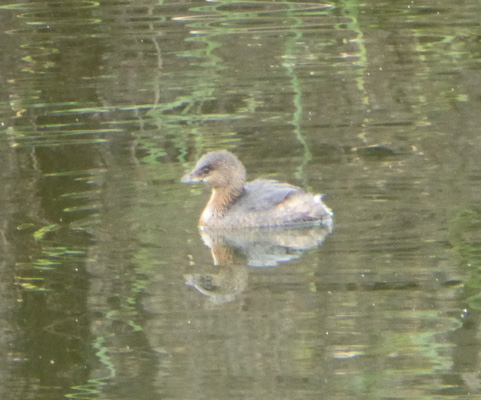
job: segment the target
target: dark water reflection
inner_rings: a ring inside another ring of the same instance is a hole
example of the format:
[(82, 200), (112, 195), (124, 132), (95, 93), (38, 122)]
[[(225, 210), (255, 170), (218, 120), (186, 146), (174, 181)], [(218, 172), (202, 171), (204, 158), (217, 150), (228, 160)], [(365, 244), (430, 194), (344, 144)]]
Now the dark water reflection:
[[(139, 399), (264, 398), (268, 399), (355, 398), (472, 398), (481, 394), (479, 363), (481, 238), (480, 177), (480, 5), (478, 1), (362, 2), (347, 0), (329, 3), (285, 1), (142, 1), (38, 1), (0, 5), (0, 275), (0, 350), (0, 399)], [(334, 231), (330, 234), (300, 233), (270, 237), (201, 237), (195, 225), (207, 195), (201, 187), (185, 187), (178, 181), (201, 153), (220, 148), (232, 149), (245, 163), (251, 177), (264, 176), (285, 180), (322, 194), (335, 213)]]

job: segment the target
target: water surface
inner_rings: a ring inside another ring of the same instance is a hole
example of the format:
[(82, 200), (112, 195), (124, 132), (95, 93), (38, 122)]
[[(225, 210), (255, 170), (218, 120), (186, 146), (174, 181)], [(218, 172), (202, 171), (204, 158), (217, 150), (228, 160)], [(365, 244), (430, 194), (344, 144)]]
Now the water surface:
[[(0, 5), (0, 202), (1, 329), (0, 392), (1, 399), (293, 399), (470, 398), (481, 395), (480, 364), (481, 175), (480, 7), (479, 1), (336, 1), (329, 3), (289, 1), (38, 1)], [(203, 238), (195, 225), (209, 194), (205, 188), (180, 184), (180, 178), (202, 153), (214, 149), (231, 149), (246, 165), (250, 178), (261, 176), (290, 182), (322, 194), (335, 214), (333, 232), (304, 231)]]

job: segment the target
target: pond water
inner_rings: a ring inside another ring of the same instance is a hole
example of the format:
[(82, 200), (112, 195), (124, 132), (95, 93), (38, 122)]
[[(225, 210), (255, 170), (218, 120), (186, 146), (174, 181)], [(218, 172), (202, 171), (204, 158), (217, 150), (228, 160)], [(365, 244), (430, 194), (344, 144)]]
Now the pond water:
[[(17, 2), (0, 5), (0, 200), (0, 332), (0, 399), (376, 399), (473, 398), (481, 395), (481, 111), (481, 4), (479, 0), (363, 1), (181, 1), (143, 0), (107, 1), (68, 0)], [(204, 152), (228, 148), (245, 163), (250, 179), (261, 176), (289, 182), (321, 194), (334, 213), (333, 232), (308, 229), (206, 237), (197, 230), (197, 221), (208, 196), (208, 188), (180, 184), (180, 178)]]

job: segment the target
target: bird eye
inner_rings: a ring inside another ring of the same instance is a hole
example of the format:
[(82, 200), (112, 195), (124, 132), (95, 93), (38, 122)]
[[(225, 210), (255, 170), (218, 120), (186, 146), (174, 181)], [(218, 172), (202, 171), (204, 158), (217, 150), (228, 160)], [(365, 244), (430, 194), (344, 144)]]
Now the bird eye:
[(205, 176), (209, 174), (210, 172), (210, 168), (208, 167), (204, 167), (202, 170), (202, 175)]

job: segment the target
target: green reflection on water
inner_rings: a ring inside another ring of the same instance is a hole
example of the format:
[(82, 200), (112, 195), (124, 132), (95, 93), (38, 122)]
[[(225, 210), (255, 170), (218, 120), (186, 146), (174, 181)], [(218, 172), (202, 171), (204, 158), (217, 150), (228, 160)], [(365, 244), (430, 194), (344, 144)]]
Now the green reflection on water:
[[(356, 53), (348, 54), (348, 56), (357, 59), (353, 64), (359, 66), (357, 73), (356, 83), (359, 90), (362, 94), (362, 101), (365, 106), (369, 106), (369, 96), (365, 86), (365, 78), (367, 75), (367, 68), (369, 64), (368, 59), (366, 45), (363, 32), (363, 28), (359, 20), (359, 8), (363, 5), (357, 0), (343, 0), (342, 14), (349, 22), (346, 24), (348, 29), (356, 34), (355, 38), (349, 40), (350, 43), (356, 43), (358, 49)], [(338, 25), (338, 29), (343, 29), (342, 25)]]
[[(303, 46), (298, 43), (302, 40), (304, 30), (312, 30), (315, 26), (311, 22), (307, 23), (305, 17), (328, 15), (333, 7), (325, 2), (320, 4), (289, 2), (243, 2), (240, 9), (238, 1), (224, 1), (193, 8), (189, 11), (198, 14), (172, 18), (176, 21), (187, 21), (192, 35), (185, 40), (202, 46), (180, 52), (177, 56), (199, 61), (190, 63), (195, 67), (202, 68), (202, 72), (193, 80), (190, 76), (183, 82), (183, 86), (191, 84), (191, 90), (188, 96), (182, 95), (170, 102), (157, 107), (148, 113), (157, 123), (159, 128), (173, 133), (175, 142), (182, 155), (187, 154), (187, 138), (194, 135), (198, 156), (207, 149), (223, 147), (230, 148), (236, 145), (238, 141), (230, 132), (210, 138), (198, 125), (199, 121), (214, 121), (222, 119), (231, 120), (249, 118), (264, 104), (259, 98), (256, 88), (250, 93), (244, 93), (242, 101), (247, 107), (239, 107), (234, 111), (224, 114), (206, 113), (202, 111), (203, 104), (209, 101), (216, 101), (216, 91), (222, 78), (229, 80), (232, 73), (226, 59), (222, 58), (218, 55), (223, 46), (223, 38), (228, 35), (271, 31), (276, 34), (282, 32), (285, 37), (284, 67), (291, 86), (287, 91), (292, 93), (292, 111), (290, 123), (293, 127), (293, 132), (302, 149), (302, 161), (296, 174), (299, 179), (303, 178), (305, 165), (313, 158), (307, 142), (303, 136), (301, 127), (304, 111), (302, 103), (303, 88), (300, 83), (297, 68), (297, 55), (303, 52)], [(147, 145), (144, 140), (143, 144), (151, 148), (152, 156), (147, 159), (153, 161), (160, 152), (152, 149), (159, 144)], [(317, 23), (322, 25), (322, 20), (318, 18)], [(283, 114), (280, 118), (287, 118)], [(255, 24), (249, 23), (256, 20)]]
[(56, 224), (50, 224), (39, 229), (33, 233), (35, 240), (40, 240), (44, 239), (46, 235), (52, 232), (54, 232), (60, 229), (60, 225)]
[[(290, 78), (292, 89), (294, 94), (293, 99), (294, 110), (292, 121), (296, 138), (303, 148), (303, 156), (301, 164), (297, 169), (296, 176), (299, 180), (304, 178), (304, 166), (312, 159), (312, 155), (309, 149), (307, 142), (302, 134), (300, 123), (301, 123), (303, 113), (302, 100), (302, 90), (296, 71), (296, 58), (295, 54), (298, 47), (298, 43), (302, 38), (302, 30), (293, 28), (294, 35), (288, 37), (286, 44), (286, 50), (284, 58), (290, 61), (284, 62), (283, 66), (285, 67)], [(294, 27), (302, 27), (303, 23), (302, 19), (294, 16), (290, 16), (295, 22), (291, 25)], [(303, 183), (305, 186), (305, 181)]]
[(13, 10), (30, 10), (34, 9), (39, 10), (49, 10), (53, 6), (57, 7), (80, 8), (86, 8), (97, 7), (101, 4), (97, 1), (85, 0), (81, 0), (79, 1), (62, 1), (58, 2), (44, 1), (39, 1), (32, 3), (17, 3), (4, 5), (0, 5), (0, 9)]
[(99, 335), (92, 344), (96, 351), (95, 355), (97, 356), (100, 362), (108, 372), (108, 374), (100, 378), (89, 379), (86, 384), (74, 386), (70, 389), (77, 391), (77, 392), (64, 395), (66, 398), (77, 399), (95, 399), (103, 393), (102, 387), (110, 384), (112, 379), (117, 376), (116, 367), (109, 354), (109, 348), (105, 345), (106, 339)]
[(466, 266), (472, 268), (470, 279), (463, 283), (467, 289), (469, 289), (471, 295), (466, 301), (469, 307), (477, 310), (481, 310), (481, 292), (478, 291), (481, 289), (481, 237), (480, 233), (481, 219), (481, 213), (475, 209), (461, 209), (450, 219), (449, 228), (450, 242), (459, 254), (461, 263)]

